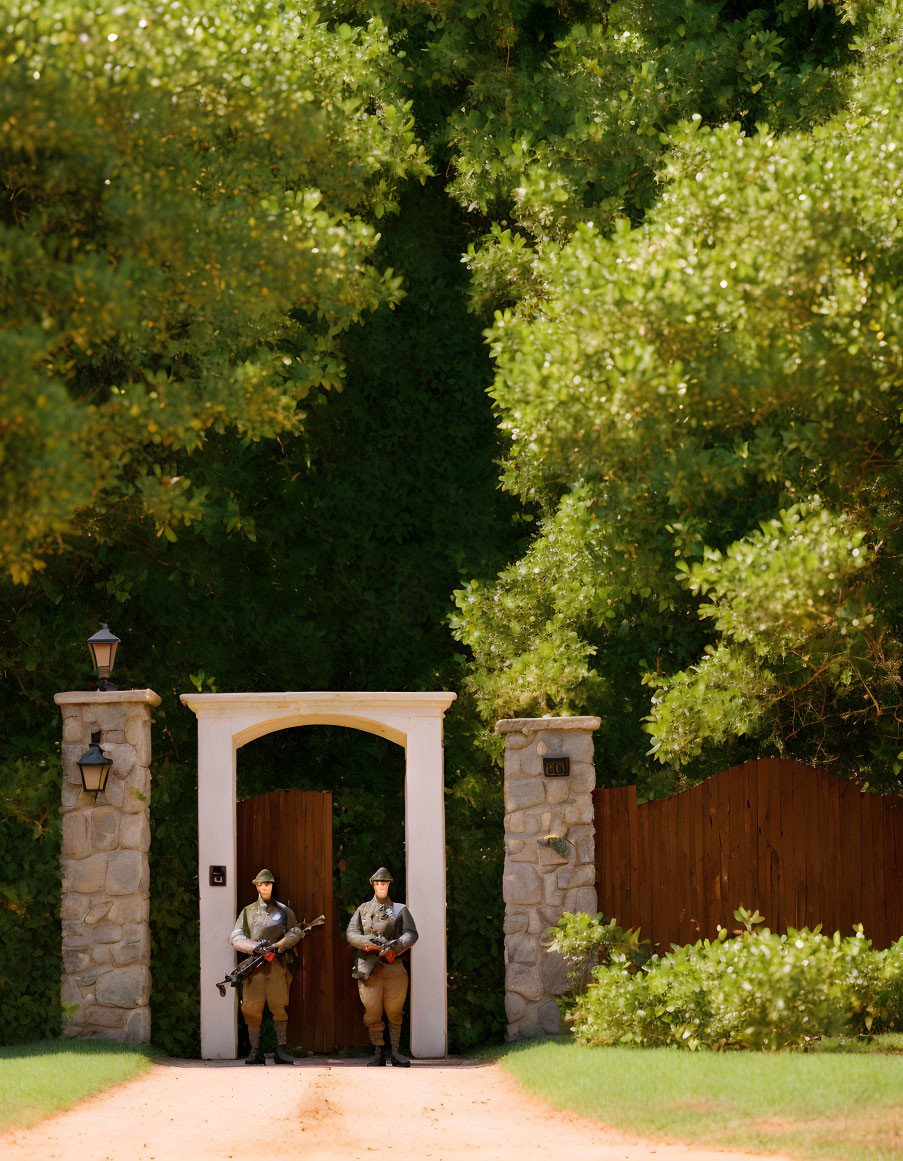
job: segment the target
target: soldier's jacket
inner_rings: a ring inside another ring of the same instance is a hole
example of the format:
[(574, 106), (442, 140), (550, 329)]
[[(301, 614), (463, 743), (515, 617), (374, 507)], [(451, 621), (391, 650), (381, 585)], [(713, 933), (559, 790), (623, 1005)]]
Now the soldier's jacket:
[(375, 967), (380, 961), (378, 952), (364, 952), (362, 948), (370, 942), (369, 936), (380, 935), (393, 942), (396, 955), (407, 950), (417, 941), (418, 935), (412, 916), (404, 904), (394, 903), (388, 898), (382, 902), (375, 897), (357, 908), (347, 927), (346, 934), (347, 941), (358, 950), (351, 975), (360, 980), (367, 980)]
[[(300, 940), (302, 933), (293, 909), (273, 900), (265, 904), (259, 897), (258, 900), (244, 908), (238, 917), (230, 937), (230, 942), (243, 938), (250, 939), (256, 942), (265, 939), (273, 944), (286, 936), (285, 952), (289, 951)], [(296, 952), (285, 956), (286, 963), (290, 964), (295, 958)]]

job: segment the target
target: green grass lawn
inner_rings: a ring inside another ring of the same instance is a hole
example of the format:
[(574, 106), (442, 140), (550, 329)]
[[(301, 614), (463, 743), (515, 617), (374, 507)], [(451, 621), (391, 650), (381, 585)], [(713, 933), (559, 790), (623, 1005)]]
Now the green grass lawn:
[(834, 1161), (901, 1161), (903, 1157), (903, 1054), (898, 1036), (873, 1041), (872, 1051), (817, 1052), (813, 1053), (690, 1052), (677, 1049), (587, 1048), (563, 1038), (508, 1047), (496, 1057), (498, 1064), (530, 1090), (556, 1106), (640, 1135)]
[(17, 1046), (0, 1048), (0, 1131), (31, 1125), (86, 1097), (143, 1072), (150, 1066), (153, 1053), (146, 1048), (134, 1048), (112, 1041), (71, 1041), (58, 1039)]

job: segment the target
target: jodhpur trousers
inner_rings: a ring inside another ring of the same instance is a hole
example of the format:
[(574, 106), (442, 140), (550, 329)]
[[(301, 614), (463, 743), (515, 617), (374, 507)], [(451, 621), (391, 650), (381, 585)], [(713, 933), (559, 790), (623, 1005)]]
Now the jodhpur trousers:
[(274, 1023), (287, 1020), (286, 1007), (288, 1003), (291, 975), (288, 969), (279, 958), (255, 970), (249, 979), (243, 981), (241, 1010), (249, 1029), (260, 1028), (265, 1002), (269, 1007)]
[(364, 1023), (368, 1030), (371, 1044), (380, 1045), (384, 1043), (383, 1033), (385, 1028), (383, 1017), (384, 1010), (390, 1025), (401, 1026), (403, 1009), (408, 987), (408, 977), (406, 969), (400, 959), (391, 964), (381, 962), (375, 967), (367, 980), (358, 980), (359, 993), (364, 1007)]

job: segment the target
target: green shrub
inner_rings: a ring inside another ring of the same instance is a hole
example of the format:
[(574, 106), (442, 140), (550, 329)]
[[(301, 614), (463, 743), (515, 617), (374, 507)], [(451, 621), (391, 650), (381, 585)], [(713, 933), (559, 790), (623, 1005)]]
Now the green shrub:
[[(742, 908), (735, 913), (747, 929), (732, 939), (723, 928), (716, 939), (676, 948), (639, 965), (630, 946), (611, 949), (608, 961), (592, 969), (592, 981), (583, 993), (564, 998), (565, 1017), (580, 1042), (589, 1045), (633, 1044), (651, 1046), (769, 1049), (803, 1047), (824, 1036), (855, 1036), (903, 1026), (903, 939), (885, 951), (874, 949), (859, 925), (853, 937), (823, 936), (818, 929), (789, 930), (785, 935), (753, 929), (759, 915), (750, 916)], [(554, 947), (565, 952), (569, 939), (576, 950), (582, 928), (586, 937), (591, 928), (578, 917), (567, 916), (560, 923), (565, 936)], [(595, 924), (601, 947), (607, 952), (611, 942), (604, 942), (615, 923), (603, 924), (599, 915)], [(594, 951), (591, 939), (583, 938), (583, 955)]]
[(61, 821), (58, 811), (60, 772), (58, 744), (47, 740), (47, 732), (35, 727), (36, 713), (29, 707), (18, 736), (7, 740), (0, 766), (0, 1009), (4, 1014), (0, 1027), (0, 1045), (11, 1045), (58, 1036), (61, 1030), (60, 977), (62, 969), (60, 931), (60, 871)]
[(875, 984), (874, 1019), (873, 1027), (875, 1031), (886, 1031), (903, 1028), (903, 958), (903, 937), (883, 952), (877, 953), (879, 959)]
[(586, 913), (569, 914), (565, 913), (554, 928), (549, 928), (543, 941), (548, 950), (562, 955), (569, 961), (571, 981), (575, 992), (582, 990), (591, 969), (596, 963), (611, 964), (613, 956), (635, 970), (651, 957), (651, 941), (640, 941), (638, 929), (624, 931), (613, 918), (607, 922), (601, 914), (591, 916)]

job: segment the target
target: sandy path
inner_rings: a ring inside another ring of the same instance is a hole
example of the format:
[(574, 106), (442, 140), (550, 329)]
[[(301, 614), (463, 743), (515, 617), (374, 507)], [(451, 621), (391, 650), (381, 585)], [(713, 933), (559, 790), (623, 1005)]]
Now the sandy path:
[(473, 1161), (475, 1153), (487, 1161), (567, 1161), (577, 1157), (585, 1161), (730, 1161), (751, 1155), (643, 1142), (527, 1098), (514, 1080), (495, 1066), (466, 1061), (422, 1062), (407, 1070), (368, 1069), (357, 1063), (319, 1060), (290, 1067), (247, 1068), (241, 1065), (178, 1061), (157, 1063), (145, 1074), (30, 1129), (0, 1134), (0, 1156), (5, 1161), (249, 1161), (295, 1154), (307, 1161), (371, 1161), (381, 1152), (401, 1161)]

